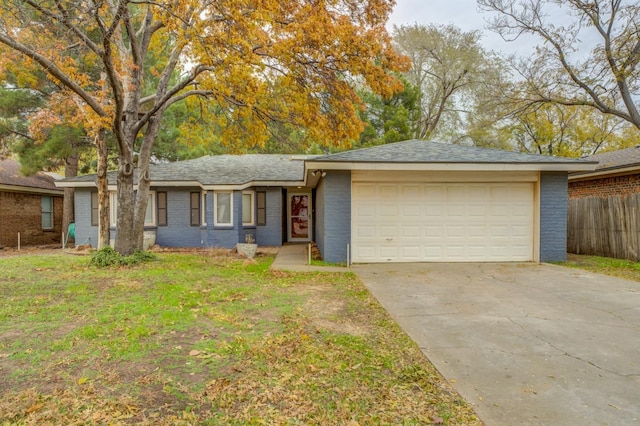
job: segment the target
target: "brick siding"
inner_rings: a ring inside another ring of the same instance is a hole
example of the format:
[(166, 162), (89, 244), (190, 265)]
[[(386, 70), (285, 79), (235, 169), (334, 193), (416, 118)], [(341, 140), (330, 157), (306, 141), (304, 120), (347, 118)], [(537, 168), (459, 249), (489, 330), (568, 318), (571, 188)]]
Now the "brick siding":
[(20, 242), (22, 246), (34, 245), (57, 244), (61, 243), (63, 204), (63, 197), (52, 195), (54, 217), (53, 222), (54, 227), (50, 230), (43, 230), (41, 213), (42, 203), (42, 194), (11, 192), (0, 192), (0, 246), (17, 247), (18, 243), (18, 233), (20, 233)]
[(568, 208), (567, 185), (567, 172), (545, 172), (541, 173), (540, 192), (540, 262), (566, 261), (567, 239), (567, 212)]
[(636, 193), (640, 193), (640, 174), (610, 177), (581, 181), (569, 181), (569, 198), (573, 199), (593, 196), (598, 197), (607, 197), (613, 195), (628, 195)]

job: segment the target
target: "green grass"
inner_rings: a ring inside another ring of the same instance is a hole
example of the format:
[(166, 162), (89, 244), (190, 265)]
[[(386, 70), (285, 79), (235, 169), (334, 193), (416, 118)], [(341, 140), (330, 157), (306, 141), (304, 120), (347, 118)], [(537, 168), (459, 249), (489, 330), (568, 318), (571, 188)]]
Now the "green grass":
[(470, 408), (450, 387), (352, 274), (290, 273), (269, 270), (271, 257), (259, 257), (257, 263), (245, 265), (240, 259), (203, 253), (162, 253), (153, 261), (135, 266), (103, 268), (89, 266), (88, 258), (68, 255), (28, 256), (0, 259), (0, 402), (0, 425), (63, 424), (240, 424), (434, 424), (481, 424)]
[(563, 265), (588, 270), (596, 273), (600, 273), (640, 282), (640, 263), (628, 260), (594, 256), (569, 254), (567, 260)]
[(313, 266), (321, 266), (340, 267), (345, 267), (346, 269), (346, 263), (342, 263), (338, 262), (338, 263), (327, 262), (322, 260), (318, 260), (312, 259), (310, 264)]

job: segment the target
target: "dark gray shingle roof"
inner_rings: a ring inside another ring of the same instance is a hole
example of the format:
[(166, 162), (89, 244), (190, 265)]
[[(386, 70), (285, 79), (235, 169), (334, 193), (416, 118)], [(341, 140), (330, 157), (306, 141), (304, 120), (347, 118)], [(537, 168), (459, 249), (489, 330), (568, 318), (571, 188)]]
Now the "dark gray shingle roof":
[(54, 183), (55, 179), (52, 177), (41, 172), (31, 176), (25, 176), (20, 173), (20, 163), (14, 160), (6, 159), (4, 160), (0, 160), (0, 184), (12, 186), (17, 186), (59, 191), (59, 188), (56, 187)]
[(594, 171), (598, 171), (640, 165), (640, 146), (633, 147), (594, 155), (584, 158), (591, 161), (596, 161), (599, 163)]
[[(224, 155), (208, 156), (195, 159), (163, 164), (151, 165), (150, 170), (150, 177), (153, 184), (158, 185), (164, 182), (198, 182), (203, 185), (240, 185), (252, 182), (283, 181), (302, 181), (304, 177), (304, 160), (310, 156), (300, 156), (269, 154), (247, 154), (245, 155)], [(65, 181), (72, 182), (95, 182), (95, 175), (87, 175)], [(109, 172), (109, 184), (116, 184), (116, 172)]]
[(360, 162), (383, 163), (581, 163), (583, 160), (547, 156), (483, 148), (457, 145), (421, 140), (410, 140), (357, 150), (338, 153), (314, 158), (313, 161), (332, 162)]

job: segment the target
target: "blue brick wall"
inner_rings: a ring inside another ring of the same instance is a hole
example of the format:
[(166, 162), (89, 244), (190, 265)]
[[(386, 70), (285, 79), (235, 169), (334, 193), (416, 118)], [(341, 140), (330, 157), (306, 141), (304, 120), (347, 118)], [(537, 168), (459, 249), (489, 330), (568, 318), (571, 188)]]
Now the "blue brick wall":
[(567, 239), (568, 181), (566, 172), (541, 172), (540, 195), (540, 262), (561, 261), (566, 261)]
[(316, 193), (316, 219), (319, 223), (318, 236), (318, 246), (325, 261), (330, 262), (347, 262), (347, 244), (350, 244), (351, 232), (351, 171), (328, 171), (320, 188)]
[(325, 186), (324, 181), (322, 178), (318, 183), (315, 194), (315, 204), (314, 227), (314, 240), (321, 254), (325, 253), (325, 234), (324, 230), (325, 206)]
[(256, 188), (257, 191), (266, 191), (266, 226), (256, 226), (253, 233), (258, 245), (265, 246), (281, 246), (283, 242), (282, 217), (283, 213), (282, 206), (283, 208), (282, 189), (279, 187), (275, 188)]
[(170, 247), (200, 247), (204, 245), (200, 233), (200, 227), (190, 225), (190, 192), (200, 192), (199, 188), (184, 189), (166, 188), (157, 187), (152, 190), (167, 193), (167, 226), (158, 226), (156, 232), (156, 243), (161, 246)]
[[(214, 227), (214, 216), (213, 191), (208, 191), (205, 202), (206, 226), (190, 226), (190, 192), (200, 192), (200, 188), (171, 188), (153, 187), (152, 191), (162, 191), (167, 193), (167, 217), (168, 225), (149, 228), (156, 229), (156, 244), (167, 247), (233, 247), (239, 242), (245, 242), (245, 234), (252, 234), (260, 246), (282, 246), (282, 191), (281, 187), (273, 188), (262, 188), (266, 191), (267, 209), (267, 226), (242, 226), (242, 191), (233, 191), (233, 227)], [(76, 242), (81, 243), (89, 239), (91, 244), (96, 248), (98, 240), (98, 226), (91, 226), (91, 189), (77, 188), (75, 192), (75, 206)], [(111, 228), (111, 239), (115, 239), (115, 228)]]

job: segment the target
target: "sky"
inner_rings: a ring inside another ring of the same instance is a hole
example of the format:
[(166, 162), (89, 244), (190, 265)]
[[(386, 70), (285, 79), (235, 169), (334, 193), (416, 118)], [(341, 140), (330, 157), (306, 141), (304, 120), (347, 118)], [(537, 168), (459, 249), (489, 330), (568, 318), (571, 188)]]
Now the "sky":
[(476, 0), (396, 0), (396, 5), (388, 23), (388, 27), (391, 32), (393, 25), (412, 24), (453, 24), (465, 31), (479, 30), (483, 35), (481, 40), (483, 47), (507, 54), (516, 53), (522, 56), (528, 56), (527, 52), (531, 52), (537, 41), (531, 37), (511, 42), (506, 42), (497, 34), (487, 29), (487, 21), (492, 15), (487, 12), (478, 11)]

